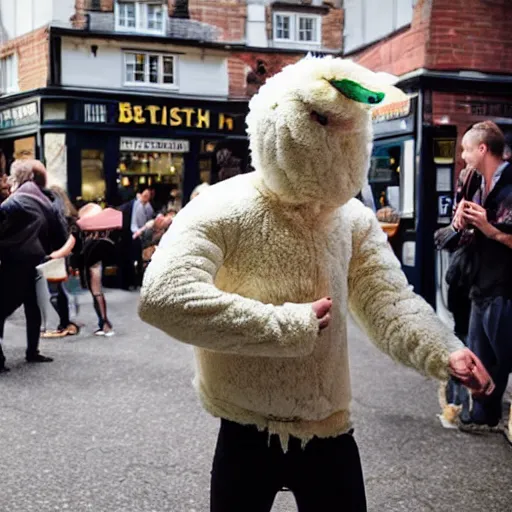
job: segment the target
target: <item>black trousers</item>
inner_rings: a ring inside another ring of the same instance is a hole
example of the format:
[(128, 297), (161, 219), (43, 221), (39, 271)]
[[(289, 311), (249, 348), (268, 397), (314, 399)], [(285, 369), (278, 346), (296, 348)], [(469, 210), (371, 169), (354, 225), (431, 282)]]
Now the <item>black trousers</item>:
[(351, 433), (332, 438), (313, 438), (303, 449), (299, 439), (291, 437), (287, 453), (283, 452), (278, 436), (269, 437), (267, 432), (259, 432), (255, 426), (245, 426), (222, 419), (214, 458), (211, 482), (211, 512), (270, 512), (276, 495), (280, 490), (287, 489), (293, 492), (300, 512), (367, 512), (363, 475), (357, 445)]
[(68, 327), (70, 323), (69, 306), (69, 302), (68, 297), (64, 289), (63, 283), (49, 283), (50, 293), (50, 301), (55, 310), (59, 317), (59, 324), (58, 329), (62, 330)]
[(30, 357), (39, 354), (38, 350), (41, 322), (41, 314), (37, 303), (36, 286), (36, 269), (32, 266), (4, 264), (0, 264), (0, 338), (3, 338), (5, 321), (18, 308), (23, 304), (26, 318), (27, 346), (26, 356)]

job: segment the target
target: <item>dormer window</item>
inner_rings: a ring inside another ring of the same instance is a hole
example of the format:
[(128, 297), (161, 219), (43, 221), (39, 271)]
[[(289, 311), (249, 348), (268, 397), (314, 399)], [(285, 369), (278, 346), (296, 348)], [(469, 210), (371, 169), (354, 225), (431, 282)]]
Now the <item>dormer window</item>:
[(290, 43), (317, 44), (321, 44), (321, 16), (313, 14), (286, 12), (274, 12), (273, 17), (273, 39), (277, 42)]
[(116, 30), (119, 31), (160, 34), (165, 35), (166, 5), (161, 2), (116, 1), (115, 10)]

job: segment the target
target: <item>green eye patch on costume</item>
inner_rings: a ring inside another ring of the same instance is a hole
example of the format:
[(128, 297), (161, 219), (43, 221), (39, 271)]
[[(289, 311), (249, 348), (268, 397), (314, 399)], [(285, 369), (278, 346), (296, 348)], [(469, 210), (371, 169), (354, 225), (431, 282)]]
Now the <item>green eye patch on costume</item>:
[(328, 82), (347, 98), (362, 103), (373, 105), (381, 103), (385, 96), (385, 93), (381, 92), (375, 92), (367, 89), (358, 83), (347, 79), (340, 80), (331, 80)]

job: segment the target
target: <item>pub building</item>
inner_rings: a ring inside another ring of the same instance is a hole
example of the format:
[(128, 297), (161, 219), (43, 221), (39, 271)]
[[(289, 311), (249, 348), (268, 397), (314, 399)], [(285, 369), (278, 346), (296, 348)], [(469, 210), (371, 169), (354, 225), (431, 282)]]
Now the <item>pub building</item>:
[(0, 171), (6, 171), (14, 158), (34, 157), (42, 160), (47, 166), (50, 183), (56, 183), (66, 188), (72, 200), (82, 202), (96, 201), (103, 204), (118, 205), (134, 197), (137, 192), (148, 186), (155, 190), (155, 203), (167, 202), (171, 188), (179, 188), (185, 204), (196, 185), (203, 182), (214, 183), (224, 178), (244, 172), (248, 169), (248, 142), (244, 127), (248, 101), (238, 101), (191, 99), (117, 93), (99, 93), (85, 96), (76, 91), (59, 91), (46, 88), (16, 95), (16, 103), (9, 105), (2, 104), (9, 98), (0, 98)]

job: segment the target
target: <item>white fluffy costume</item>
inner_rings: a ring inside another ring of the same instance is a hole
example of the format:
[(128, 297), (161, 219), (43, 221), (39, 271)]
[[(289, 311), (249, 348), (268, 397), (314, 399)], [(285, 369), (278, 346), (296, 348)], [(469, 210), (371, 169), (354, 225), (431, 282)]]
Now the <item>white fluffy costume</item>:
[[(211, 187), (181, 210), (155, 253), (145, 275), (140, 304), (140, 317), (176, 339), (196, 346), (197, 373), (195, 383), (205, 408), (212, 414), (242, 424), (250, 424), (280, 435), (284, 442), (289, 434), (306, 441), (314, 436), (331, 438), (350, 429), (349, 411), (351, 398), (347, 344), (347, 318), (349, 307), (376, 345), (396, 360), (434, 378), (447, 379), (449, 353), (463, 346), (438, 320), (432, 309), (412, 291), (373, 213), (354, 198), (366, 180), (372, 137), (370, 105), (393, 88), (379, 84), (379, 76), (349, 61), (330, 58), (301, 60), (267, 81), (251, 102), (247, 120), (254, 170)], [(311, 303), (327, 295), (332, 298), (331, 324), (321, 333)], [(361, 103), (349, 90), (356, 81), (372, 97)]]

